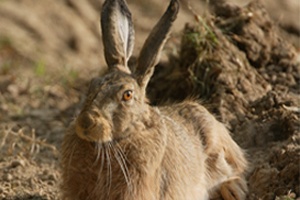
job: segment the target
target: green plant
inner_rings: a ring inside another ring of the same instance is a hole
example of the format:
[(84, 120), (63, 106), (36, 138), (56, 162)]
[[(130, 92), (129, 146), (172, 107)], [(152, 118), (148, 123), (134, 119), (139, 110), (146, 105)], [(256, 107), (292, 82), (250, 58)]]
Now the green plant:
[(35, 68), (35, 74), (39, 76), (44, 76), (46, 71), (45, 63), (41, 60), (40, 59), (37, 63), (36, 61)]
[(7, 47), (12, 45), (12, 41), (7, 37), (3, 36), (0, 35), (0, 49)]

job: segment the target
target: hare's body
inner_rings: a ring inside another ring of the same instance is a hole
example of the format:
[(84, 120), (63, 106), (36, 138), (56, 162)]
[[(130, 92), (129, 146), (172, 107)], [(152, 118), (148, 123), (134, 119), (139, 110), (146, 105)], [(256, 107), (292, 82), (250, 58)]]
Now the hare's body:
[(247, 189), (243, 176), (246, 166), (246, 161), (241, 150), (232, 139), (224, 125), (219, 122), (202, 106), (196, 102), (188, 101), (179, 104), (162, 107), (151, 107), (148, 103), (145, 94), (147, 84), (152, 74), (155, 63), (171, 26), (176, 17), (179, 6), (177, 0), (172, 0), (167, 10), (147, 39), (139, 57), (136, 69), (133, 73), (127, 66), (128, 58), (132, 52), (133, 36), (133, 29), (130, 14), (124, 0), (106, 0), (102, 12), (102, 27), (105, 55), (110, 71), (103, 77), (94, 79), (90, 85), (86, 100), (80, 113), (70, 126), (65, 136), (62, 147), (63, 182), (62, 186), (64, 199), (73, 200), (136, 200), (202, 200), (222, 197), (226, 200), (237, 199), (244, 199)]
[[(208, 199), (208, 192), (214, 192), (231, 178), (239, 177), (246, 168), (246, 162), (240, 149), (233, 141), (224, 126), (220, 123), (202, 106), (193, 102), (186, 102), (168, 107), (151, 108), (149, 112), (155, 118), (143, 119), (139, 122), (149, 124), (137, 133), (135, 128), (128, 138), (108, 144), (104, 144), (100, 147), (93, 143), (80, 139), (77, 135), (73, 123), (65, 137), (63, 148), (65, 170), (64, 175), (66, 196), (70, 199), (100, 199), (142, 199), (149, 200), (162, 199), (168, 200), (178, 199), (187, 200)], [(237, 179), (236, 190), (241, 183), (241, 197), (246, 190), (242, 179)]]
[(66, 188), (69, 192), (70, 199), (140, 199), (150, 200), (163, 199), (196, 199), (208, 197), (206, 185), (205, 168), (205, 164), (206, 156), (203, 152), (203, 148), (198, 136), (191, 133), (188, 127), (181, 125), (182, 119), (178, 115), (178, 120), (173, 120), (176, 113), (170, 114), (173, 116), (165, 116), (157, 109), (154, 108), (150, 110), (152, 116), (156, 116), (154, 121), (143, 119), (149, 126), (137, 133), (136, 130), (127, 138), (111, 144), (103, 144), (102, 151), (104, 152), (99, 152), (97, 146), (89, 142), (82, 141), (75, 133), (73, 125), (66, 136), (63, 146), (63, 154), (66, 159), (64, 163), (69, 166), (64, 174), (68, 177), (63, 178), (69, 182), (63, 184), (66, 186), (72, 185), (70, 188)]

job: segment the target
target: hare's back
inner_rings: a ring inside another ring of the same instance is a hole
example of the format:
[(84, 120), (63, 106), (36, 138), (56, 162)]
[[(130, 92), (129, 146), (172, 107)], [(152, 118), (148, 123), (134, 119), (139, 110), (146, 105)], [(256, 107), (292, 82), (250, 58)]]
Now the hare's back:
[[(177, 123), (178, 126), (181, 126), (188, 130), (188, 134), (193, 136), (197, 135), (201, 142), (202, 146), (207, 146), (209, 137), (212, 137), (212, 132), (220, 131), (214, 129), (218, 128), (219, 123), (215, 118), (206, 108), (197, 102), (189, 101), (185, 101), (185, 102), (168, 106), (161, 107), (160, 109), (162, 113), (170, 118)], [(200, 139), (199, 137), (200, 134)]]
[(165, 115), (172, 119), (177, 125), (183, 127), (187, 130), (187, 134), (199, 142), (206, 156), (217, 153), (218, 154), (222, 149), (231, 144), (236, 146), (229, 133), (225, 126), (220, 122), (203, 106), (200, 103), (191, 101), (186, 101), (180, 104), (176, 104), (169, 106), (161, 107), (161, 112)]
[[(211, 177), (207, 177), (208, 184), (207, 185), (209, 188), (220, 182), (228, 177), (239, 175), (245, 171), (247, 164), (244, 154), (240, 147), (235, 142), (231, 137), (225, 125), (220, 122), (204, 107), (200, 103), (187, 101), (180, 104), (162, 108), (162, 112), (164, 113), (177, 122), (180, 126), (184, 127), (188, 130), (187, 134), (191, 137), (193, 137), (200, 142), (202, 149), (200, 157), (200, 161), (204, 161), (209, 168), (205, 169)], [(212, 177), (216, 177), (215, 179), (210, 178)]]

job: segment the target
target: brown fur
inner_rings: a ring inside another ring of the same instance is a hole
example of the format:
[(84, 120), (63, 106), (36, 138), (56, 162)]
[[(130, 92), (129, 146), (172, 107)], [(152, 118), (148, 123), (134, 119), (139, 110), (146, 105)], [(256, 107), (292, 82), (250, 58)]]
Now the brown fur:
[[(245, 199), (247, 188), (243, 175), (247, 165), (242, 151), (232, 139), (224, 125), (219, 122), (202, 106), (198, 103), (193, 101), (187, 101), (174, 105), (162, 107), (150, 107), (145, 96), (145, 90), (158, 56), (166, 38), (172, 23), (176, 17), (178, 9), (178, 0), (172, 0), (168, 9), (148, 38), (140, 57), (148, 59), (143, 65), (140, 58), (136, 72), (131, 72), (124, 61), (128, 61), (128, 52), (121, 52), (133, 48), (129, 46), (123, 47), (119, 45), (132, 45), (133, 35), (131, 16), (123, 0), (106, 0), (101, 17), (112, 21), (102, 20), (102, 31), (105, 32), (106, 37), (111, 36), (110, 40), (104, 44), (108, 65), (110, 69), (109, 73), (103, 77), (95, 79), (91, 82), (85, 103), (80, 114), (71, 124), (64, 138), (62, 149), (63, 185), (62, 183), (63, 199), (72, 200), (140, 199), (151, 200), (195, 199), (222, 198), (227, 200), (236, 199)], [(155, 52), (150, 52), (150, 47), (156, 39), (159, 43), (155, 48)], [(131, 91), (133, 98), (125, 100), (123, 96), (127, 91)], [(129, 23), (122, 26), (118, 26), (123, 23)], [(130, 41), (125, 43), (124, 39)], [(114, 44), (119, 46), (113, 48)]]

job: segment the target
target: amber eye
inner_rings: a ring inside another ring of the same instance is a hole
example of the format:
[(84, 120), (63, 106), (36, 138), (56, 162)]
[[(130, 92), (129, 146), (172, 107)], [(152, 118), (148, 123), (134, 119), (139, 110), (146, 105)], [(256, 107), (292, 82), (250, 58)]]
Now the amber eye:
[(128, 101), (132, 99), (133, 95), (133, 91), (132, 90), (128, 90), (124, 92), (123, 95), (123, 99), (124, 101)]

